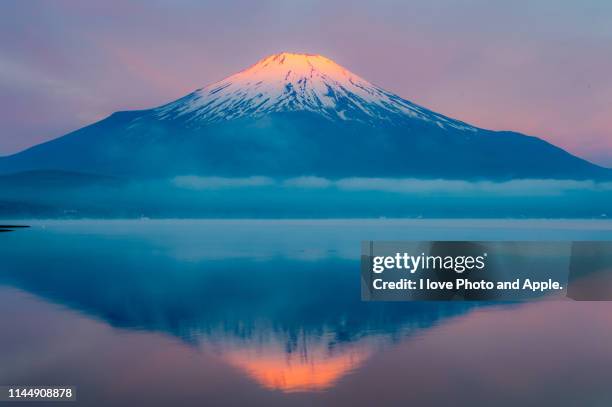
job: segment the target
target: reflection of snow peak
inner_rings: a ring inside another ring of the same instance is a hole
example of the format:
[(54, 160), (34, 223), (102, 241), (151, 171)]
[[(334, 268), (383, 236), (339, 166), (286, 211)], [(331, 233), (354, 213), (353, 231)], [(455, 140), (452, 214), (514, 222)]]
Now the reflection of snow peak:
[(261, 350), (255, 349), (241, 349), (229, 351), (222, 356), (228, 363), (244, 371), (252, 378), (265, 388), (290, 392), (311, 391), (324, 390), (331, 387), (342, 377), (358, 368), (370, 355), (371, 349), (356, 347), (344, 350), (335, 354), (320, 346), (308, 349), (308, 358), (300, 354), (288, 354), (273, 348)]
[(257, 117), (276, 112), (297, 111), (314, 112), (332, 120), (355, 120), (364, 122), (379, 121), (397, 122), (404, 118), (415, 118), (434, 123), (443, 128), (449, 126), (461, 129), (476, 130), (467, 124), (444, 117), (405, 100), (372, 84), (329, 59), (320, 55), (281, 53), (266, 57), (247, 69), (196, 91), (178, 100), (157, 109), (158, 116), (163, 119), (184, 116), (193, 124), (222, 121), (239, 118), (244, 116)]
[(243, 372), (264, 388), (286, 392), (298, 392), (319, 391), (331, 388), (342, 378), (358, 369), (370, 356), (390, 341), (389, 336), (383, 333), (370, 332), (352, 340), (339, 340), (337, 332), (333, 329), (324, 329), (315, 333), (306, 330), (290, 331), (280, 331), (272, 328), (266, 323), (250, 326), (248, 335), (223, 334), (209, 335), (201, 344), (203, 349), (210, 348), (214, 349), (214, 353), (227, 363)]

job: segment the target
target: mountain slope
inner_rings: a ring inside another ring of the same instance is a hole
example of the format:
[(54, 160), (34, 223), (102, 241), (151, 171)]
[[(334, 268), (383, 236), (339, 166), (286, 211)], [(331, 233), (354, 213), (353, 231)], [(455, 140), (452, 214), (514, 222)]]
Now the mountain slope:
[(331, 177), (365, 176), (481, 179), (542, 178), (609, 179), (612, 172), (582, 160), (542, 140), (511, 132), (496, 132), (480, 129), (425, 109), (368, 82), (328, 59), (320, 56), (282, 53), (265, 58), (245, 70), (163, 106), (148, 110), (116, 113), (99, 122), (52, 141), (0, 160), (0, 172), (39, 170), (62, 170), (134, 177), (162, 177), (183, 174), (231, 176), (266, 175), (285, 177), (308, 175)]

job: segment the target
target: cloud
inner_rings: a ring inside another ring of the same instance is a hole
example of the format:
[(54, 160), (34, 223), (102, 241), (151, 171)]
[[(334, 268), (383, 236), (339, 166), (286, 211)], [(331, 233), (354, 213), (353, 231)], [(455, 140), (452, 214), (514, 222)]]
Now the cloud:
[(313, 176), (306, 176), (279, 180), (275, 180), (269, 177), (259, 176), (241, 178), (203, 177), (191, 175), (175, 177), (172, 181), (173, 185), (180, 188), (196, 190), (227, 188), (246, 188), (268, 186), (290, 189), (327, 189), (332, 188), (345, 191), (372, 191), (405, 194), (417, 194), (421, 193), (434, 194), (470, 195), (487, 193), (496, 195), (515, 196), (527, 195), (532, 196), (543, 196), (560, 195), (571, 191), (606, 192), (612, 191), (612, 182), (603, 182), (567, 180), (524, 179), (501, 182), (436, 179), (390, 178), (361, 178), (357, 177), (334, 180)]
[(284, 181), (283, 185), (288, 187), (309, 188), (326, 188), (332, 185), (334, 182), (324, 178), (312, 176), (305, 176), (303, 177), (291, 178)]
[(481, 181), (469, 181), (437, 179), (433, 180), (411, 179), (367, 178), (347, 178), (338, 180), (334, 183), (338, 188), (346, 190), (362, 190), (404, 193), (450, 193), (457, 194), (480, 193), (491, 193), (509, 195), (555, 195), (572, 190), (583, 191), (612, 191), (612, 183), (599, 183), (592, 181), (529, 179), (514, 180), (503, 182)]
[(207, 177), (195, 176), (189, 175), (191, 176), (178, 176), (172, 179), (172, 184), (177, 187), (187, 189), (199, 190), (204, 189), (236, 188), (247, 187), (258, 187), (271, 185), (275, 183), (271, 178), (259, 176), (240, 178)]

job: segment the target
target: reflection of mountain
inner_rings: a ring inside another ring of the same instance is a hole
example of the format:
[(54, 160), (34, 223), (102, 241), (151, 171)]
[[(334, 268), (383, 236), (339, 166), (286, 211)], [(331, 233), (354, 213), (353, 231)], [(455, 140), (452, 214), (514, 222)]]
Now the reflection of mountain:
[(318, 391), (328, 389), (344, 376), (357, 369), (380, 345), (365, 339), (336, 348), (330, 348), (324, 341), (314, 341), (305, 335), (301, 335), (298, 339), (298, 349), (294, 352), (284, 351), (274, 343), (261, 346), (238, 346), (233, 349), (225, 349), (221, 352), (222, 358), (232, 365), (243, 371), (265, 388), (287, 392), (310, 391)]
[(512, 132), (497, 132), (481, 129), (428, 110), (372, 84), (325, 57), (314, 55), (280, 53), (263, 59), (248, 69), (192, 93), (176, 101), (154, 109), (116, 113), (101, 121), (49, 142), (0, 160), (0, 173), (34, 170), (57, 170), (128, 176), (161, 177), (183, 174), (234, 176), (263, 175), (285, 177), (312, 175), (332, 178), (347, 177), (406, 177), (472, 179), (554, 178), (567, 179), (611, 178), (611, 172), (576, 157), (540, 139)]
[[(0, 281), (66, 305), (105, 320), (115, 326), (166, 332), (190, 341), (199, 336), (211, 333), (228, 335), (247, 340), (259, 337), (258, 322), (262, 319), (270, 323), (267, 328), (283, 335), (286, 339), (285, 348), (292, 348), (297, 333), (303, 330), (318, 335), (326, 330), (334, 335), (329, 342), (351, 342), (370, 332), (381, 332), (391, 335), (398, 334), (405, 326), (416, 328), (431, 326), (438, 320), (468, 310), (470, 305), (441, 304), (433, 306), (417, 303), (396, 304), (374, 303), (361, 303), (359, 296), (359, 275), (353, 275), (359, 264), (348, 261), (330, 261), (304, 262), (285, 260), (256, 261), (244, 260), (222, 260), (191, 264), (175, 262), (154, 256), (149, 260), (127, 253), (105, 260), (86, 252), (79, 251), (74, 254), (54, 254), (57, 263), (43, 266), (45, 270), (24, 268), (14, 258), (4, 257), (4, 266), (0, 274)], [(92, 258), (97, 259), (95, 265), (90, 264)]]
[[(277, 231), (270, 234), (278, 246), (271, 246), (278, 254), (250, 252), (237, 247), (232, 252), (230, 242), (240, 243), (237, 233), (248, 233), (243, 229), (226, 235), (223, 245), (237, 257), (203, 258), (192, 252), (176, 252), (193, 239), (192, 249), (204, 250), (210, 239), (221, 239), (214, 230), (201, 230), (192, 235), (183, 230), (185, 239), (174, 241), (157, 229), (142, 228), (138, 233), (118, 222), (104, 230), (88, 227), (78, 233), (68, 225), (62, 234), (35, 229), (9, 237), (0, 247), (3, 266), (0, 270), (0, 284), (14, 286), (103, 320), (114, 326), (162, 332), (179, 337), (195, 346), (217, 350), (221, 357), (266, 387), (287, 391), (321, 390), (331, 386), (344, 375), (355, 369), (380, 346), (434, 325), (447, 318), (467, 312), (474, 306), (468, 303), (364, 303), (360, 301), (358, 260), (337, 258), (334, 250), (321, 256), (288, 257), (282, 242), (285, 236)], [(333, 250), (341, 246), (336, 241), (324, 241), (323, 246)], [(32, 262), (31, 249), (36, 249), (36, 262)], [(213, 250), (213, 254), (224, 254), (221, 250)]]
[(324, 261), (306, 262), (284, 260), (264, 261), (210, 261), (192, 264), (175, 262), (155, 257), (149, 261), (139, 258), (139, 265), (133, 263), (135, 254), (128, 251), (117, 253), (114, 259), (95, 256), (98, 264), (92, 267), (90, 253), (78, 251), (79, 255), (64, 253), (40, 253), (45, 270), (20, 267), (14, 259), (8, 258), (8, 266), (0, 271), (0, 283), (14, 286), (103, 320), (115, 326), (141, 330), (158, 331), (177, 336), (194, 346), (214, 350), (223, 359), (248, 375), (265, 387), (289, 392), (323, 390), (332, 386), (345, 375), (356, 369), (377, 349), (414, 332), (437, 324), (446, 318), (469, 311), (474, 305), (465, 304), (406, 303), (402, 304), (360, 303), (358, 277), (353, 271), (359, 267), (355, 262)]

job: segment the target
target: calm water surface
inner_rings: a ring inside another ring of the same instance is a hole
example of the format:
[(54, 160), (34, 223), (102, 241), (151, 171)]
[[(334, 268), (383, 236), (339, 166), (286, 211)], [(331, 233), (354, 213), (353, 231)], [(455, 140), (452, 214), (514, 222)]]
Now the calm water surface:
[(473, 303), (361, 303), (359, 285), (359, 252), (361, 240), (460, 240), (571, 240), (612, 239), (612, 221), (381, 220), (363, 221), (166, 221), (31, 221), (32, 229), (0, 234), (0, 384), (77, 385), (79, 401), (91, 405), (250, 405), (255, 404), (278, 405), (409, 405), (533, 405), (538, 404), (607, 406), (612, 404), (612, 303), (553, 301), (507, 304)]

